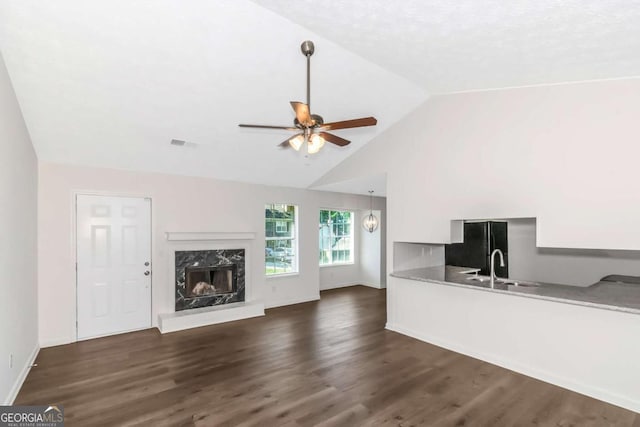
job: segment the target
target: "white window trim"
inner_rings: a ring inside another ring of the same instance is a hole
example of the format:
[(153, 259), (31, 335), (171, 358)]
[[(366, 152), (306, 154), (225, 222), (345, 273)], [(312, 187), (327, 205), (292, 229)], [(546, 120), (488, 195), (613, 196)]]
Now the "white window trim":
[(265, 279), (269, 280), (273, 279), (291, 277), (299, 276), (301, 272), (289, 272), (287, 273), (281, 273), (271, 274), (269, 275), (265, 274)]
[(328, 264), (319, 264), (319, 267), (322, 268), (340, 267), (347, 266), (352, 266), (356, 264), (354, 261), (350, 261), (352, 262), (347, 262)]

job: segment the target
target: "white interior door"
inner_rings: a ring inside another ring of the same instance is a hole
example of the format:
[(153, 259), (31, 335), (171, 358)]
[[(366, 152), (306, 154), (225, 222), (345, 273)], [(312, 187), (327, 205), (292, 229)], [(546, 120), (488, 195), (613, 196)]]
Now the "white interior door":
[(84, 339), (151, 327), (151, 220), (150, 199), (85, 195), (78, 195), (76, 200), (77, 212), (77, 338)]

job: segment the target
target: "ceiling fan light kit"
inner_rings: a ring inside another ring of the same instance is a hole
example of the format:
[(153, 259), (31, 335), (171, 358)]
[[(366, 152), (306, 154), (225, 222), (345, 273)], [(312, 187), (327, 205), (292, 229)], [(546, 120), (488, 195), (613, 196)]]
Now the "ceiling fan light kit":
[(369, 117), (330, 123), (325, 123), (321, 115), (311, 114), (310, 109), (310, 58), (313, 54), (315, 50), (314, 42), (306, 40), (301, 45), (301, 52), (307, 59), (307, 104), (293, 100), (290, 103), (295, 113), (295, 117), (293, 126), (282, 126), (239, 124), (240, 127), (270, 129), (279, 129), (296, 131), (300, 132), (279, 144), (282, 148), (290, 147), (297, 151), (306, 143), (308, 154), (316, 154), (327, 142), (340, 146), (346, 146), (351, 142), (326, 131), (377, 125), (377, 120), (373, 117)]

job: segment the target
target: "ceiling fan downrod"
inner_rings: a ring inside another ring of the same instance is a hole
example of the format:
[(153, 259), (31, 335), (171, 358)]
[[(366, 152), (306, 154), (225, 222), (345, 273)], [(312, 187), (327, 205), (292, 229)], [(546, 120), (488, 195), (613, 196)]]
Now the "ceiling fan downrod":
[(314, 42), (308, 40), (301, 43), (301, 49), (302, 53), (306, 56), (307, 62), (307, 105), (311, 111), (310, 104), (310, 58), (313, 54), (315, 50)]

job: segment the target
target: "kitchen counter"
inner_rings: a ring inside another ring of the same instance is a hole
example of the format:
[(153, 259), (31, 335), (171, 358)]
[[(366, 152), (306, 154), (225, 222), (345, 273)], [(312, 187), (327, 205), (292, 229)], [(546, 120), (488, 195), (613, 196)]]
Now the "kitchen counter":
[(390, 273), (392, 277), (435, 283), (478, 290), (553, 301), (625, 312), (640, 314), (640, 284), (602, 281), (588, 287), (536, 282), (539, 286), (519, 286), (503, 284), (497, 284), (494, 289), (490, 288), (488, 281), (480, 282), (468, 279), (479, 269), (449, 266), (436, 266), (438, 267), (420, 268)]

